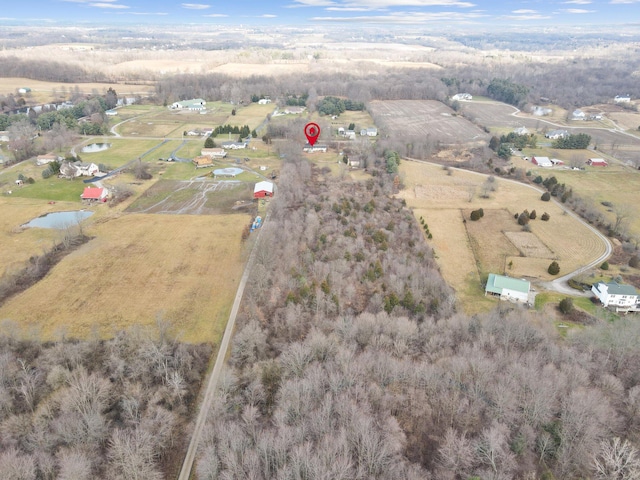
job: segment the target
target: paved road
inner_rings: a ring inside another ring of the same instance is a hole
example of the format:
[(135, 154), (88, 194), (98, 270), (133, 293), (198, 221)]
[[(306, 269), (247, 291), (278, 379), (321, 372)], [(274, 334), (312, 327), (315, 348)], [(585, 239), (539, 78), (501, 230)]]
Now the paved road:
[(244, 272), (237, 290), (236, 295), (226, 328), (221, 342), (215, 364), (208, 380), (206, 388), (195, 423), (191, 440), (179, 475), (177, 480), (189, 480), (208, 413), (211, 407), (233, 333), (235, 325), (236, 318), (247, 281), (254, 262), (257, 250), (259, 246), (261, 233), (268, 218), (268, 214), (264, 218), (263, 226), (257, 231), (257, 235), (248, 261), (245, 267)]

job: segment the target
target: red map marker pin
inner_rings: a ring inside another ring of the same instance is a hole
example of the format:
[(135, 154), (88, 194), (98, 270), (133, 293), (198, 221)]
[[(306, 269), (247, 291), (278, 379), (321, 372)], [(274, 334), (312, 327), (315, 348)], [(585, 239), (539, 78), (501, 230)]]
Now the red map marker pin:
[(313, 146), (316, 142), (320, 134), (320, 127), (315, 123), (309, 123), (305, 126), (304, 131), (305, 135), (310, 145)]

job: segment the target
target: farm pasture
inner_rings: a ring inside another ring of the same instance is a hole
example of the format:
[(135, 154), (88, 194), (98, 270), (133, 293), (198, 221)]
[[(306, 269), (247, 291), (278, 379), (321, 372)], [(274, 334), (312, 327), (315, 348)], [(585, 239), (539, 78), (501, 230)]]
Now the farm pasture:
[[(24, 292), (8, 300), (0, 309), (0, 318), (12, 320), (42, 340), (52, 340), (62, 336), (84, 338), (97, 335), (103, 338), (134, 325), (145, 327), (155, 325), (158, 315), (172, 323), (172, 333), (184, 342), (216, 342), (222, 334), (242, 272), (244, 257), (240, 238), (243, 227), (249, 222), (249, 215), (217, 215), (213, 216), (130, 214), (94, 224), (86, 232), (95, 238), (66, 257), (41, 281)], [(32, 238), (33, 246), (37, 250), (37, 239)]]
[(100, 94), (104, 94), (109, 88), (113, 88), (119, 96), (133, 96), (137, 95), (148, 96), (152, 94), (155, 90), (154, 85), (146, 85), (123, 83), (72, 83), (50, 82), (14, 77), (2, 77), (0, 80), (0, 95), (16, 94), (17, 90), (22, 87), (29, 87), (33, 91), (24, 96), (28, 99), (32, 99), (37, 102), (47, 102), (58, 100), (62, 97), (66, 97), (66, 93), (70, 92), (78, 87), (81, 93), (90, 94), (95, 90)]
[[(450, 176), (440, 166), (404, 160), (399, 167), (406, 188), (398, 194), (414, 211), (416, 218), (423, 216), (433, 236), (428, 242), (434, 246), (445, 279), (458, 292), (458, 296), (467, 309), (473, 310), (478, 297), (467, 292), (478, 292), (488, 273), (506, 273), (511, 276), (546, 281), (552, 278), (547, 272), (548, 264), (555, 259), (560, 263), (563, 272), (568, 273), (599, 257), (605, 249), (599, 238), (590, 230), (571, 215), (565, 214), (557, 203), (540, 201), (541, 192), (525, 185), (496, 178), (497, 190), (487, 198), (480, 197), (481, 187), (487, 176), (455, 169)], [(523, 232), (513, 216), (525, 210), (537, 212), (537, 219), (530, 221), (531, 233)], [(470, 221), (469, 212), (480, 207), (484, 209), (484, 217), (478, 221)], [(539, 218), (546, 210), (551, 216), (547, 223)]]
[(0, 259), (0, 277), (6, 272), (11, 272), (17, 269), (21, 269), (26, 261), (32, 256), (41, 254), (59, 241), (59, 232), (52, 229), (30, 228), (21, 228), (21, 226), (34, 218), (56, 211), (77, 209), (78, 205), (64, 203), (52, 205), (42, 201), (25, 198), (17, 198), (0, 196), (0, 208), (3, 212), (0, 216)]
[(230, 180), (214, 181), (207, 179), (198, 179), (183, 181), (160, 180), (143, 193), (127, 210), (128, 212), (173, 214), (206, 215), (220, 213), (232, 213), (237, 202), (252, 202), (253, 184)]
[(475, 143), (488, 140), (488, 135), (478, 127), (461, 116), (457, 115), (453, 110), (441, 102), (429, 100), (394, 100), (392, 101), (374, 101), (369, 104), (369, 108), (380, 129), (388, 136), (402, 138), (413, 137), (428, 138), (446, 144)]

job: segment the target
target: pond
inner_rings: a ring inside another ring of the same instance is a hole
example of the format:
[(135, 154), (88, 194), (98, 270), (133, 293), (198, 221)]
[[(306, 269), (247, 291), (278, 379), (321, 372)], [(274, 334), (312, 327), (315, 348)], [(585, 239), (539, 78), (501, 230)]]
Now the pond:
[(42, 228), (63, 229), (69, 226), (75, 225), (93, 214), (94, 212), (82, 210), (77, 211), (72, 211), (54, 212), (38, 217), (23, 225), (23, 227), (37, 227)]
[(94, 153), (106, 150), (110, 148), (112, 144), (108, 143), (93, 143), (83, 147), (80, 152), (87, 153)]

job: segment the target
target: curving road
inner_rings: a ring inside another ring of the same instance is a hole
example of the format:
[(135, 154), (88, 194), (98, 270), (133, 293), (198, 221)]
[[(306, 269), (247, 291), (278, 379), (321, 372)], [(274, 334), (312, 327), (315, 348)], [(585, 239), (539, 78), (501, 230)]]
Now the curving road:
[[(551, 200), (558, 206), (568, 215), (572, 216), (576, 221), (580, 222), (596, 235), (603, 243), (605, 247), (605, 252), (596, 259), (574, 271), (566, 274), (550, 282), (540, 282), (544, 287), (551, 290), (568, 295), (579, 296), (590, 296), (590, 293), (580, 292), (568, 285), (568, 280), (577, 275), (582, 273), (595, 266), (599, 265), (611, 255), (612, 251), (612, 247), (607, 237), (563, 204), (552, 198)], [(547, 191), (533, 185), (527, 184), (510, 179), (500, 178), (501, 181), (511, 182), (518, 185), (530, 188), (541, 194)], [(407, 157), (404, 157), (405, 160), (437, 166), (441, 166), (440, 164)], [(449, 167), (453, 170), (458, 170), (486, 177), (491, 175), (455, 167)]]

